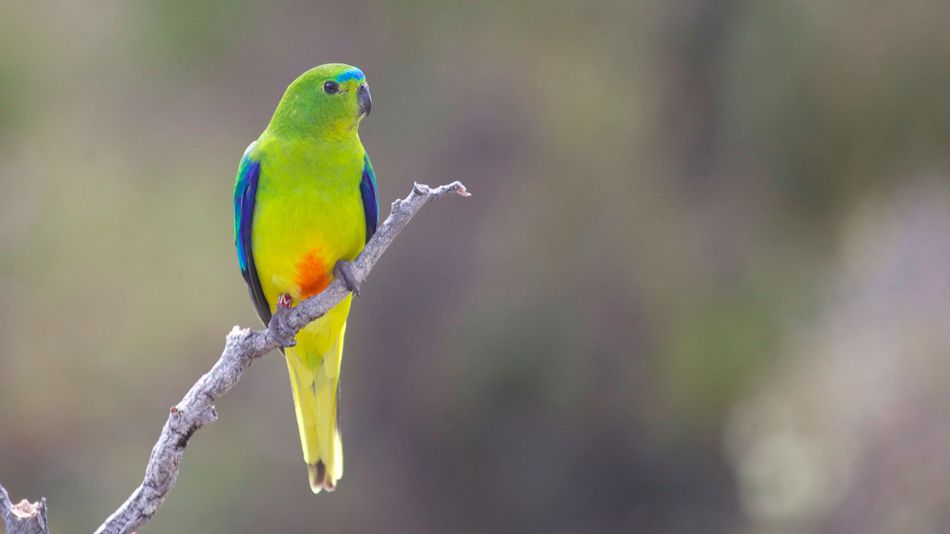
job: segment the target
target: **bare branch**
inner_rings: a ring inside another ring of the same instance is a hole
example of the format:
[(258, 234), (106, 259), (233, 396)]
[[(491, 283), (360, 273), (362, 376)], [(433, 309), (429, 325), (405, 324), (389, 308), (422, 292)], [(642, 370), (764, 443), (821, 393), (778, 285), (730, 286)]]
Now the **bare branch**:
[(0, 484), (0, 516), (3, 520), (5, 526), (6, 534), (48, 534), (45, 497), (38, 502), (30, 502), (25, 499), (15, 505), (11, 501), (6, 489)]
[[(176, 482), (182, 457), (189, 440), (196, 431), (217, 418), (213, 402), (234, 387), (253, 361), (281, 345), (281, 340), (292, 340), (298, 331), (340, 303), (349, 292), (342, 280), (336, 279), (323, 292), (306, 300), (287, 312), (275, 314), (267, 328), (259, 331), (234, 327), (227, 337), (223, 352), (213, 367), (195, 383), (176, 406), (170, 408), (169, 415), (147, 463), (144, 479), (125, 502), (96, 530), (96, 534), (128, 534), (151, 519)], [(391, 212), (353, 264), (352, 273), (357, 284), (363, 283), (383, 253), (419, 210), (431, 200), (453, 196), (470, 196), (463, 184), (457, 181), (435, 188), (416, 183), (408, 197), (393, 202)], [(8, 534), (48, 534), (45, 498), (36, 504), (25, 500), (16, 505), (12, 504), (5, 489), (0, 484), (0, 512)]]
[[(182, 457), (189, 440), (196, 431), (217, 418), (214, 401), (229, 391), (238, 381), (253, 361), (281, 345), (280, 340), (290, 340), (299, 330), (331, 309), (343, 300), (348, 292), (344, 282), (337, 278), (322, 292), (302, 302), (285, 314), (276, 313), (267, 329), (256, 331), (234, 327), (227, 337), (225, 347), (219, 359), (210, 370), (195, 383), (180, 402), (172, 408), (160, 436), (151, 453), (142, 483), (118, 509), (97, 529), (96, 534), (127, 534), (145, 523), (152, 517), (176, 482)], [(453, 196), (470, 196), (463, 184), (457, 181), (434, 189), (417, 183), (407, 198), (394, 201), (390, 214), (352, 265), (357, 284), (363, 282), (384, 252), (417, 212), (431, 200)], [(26, 531), (10, 530), (12, 534)]]

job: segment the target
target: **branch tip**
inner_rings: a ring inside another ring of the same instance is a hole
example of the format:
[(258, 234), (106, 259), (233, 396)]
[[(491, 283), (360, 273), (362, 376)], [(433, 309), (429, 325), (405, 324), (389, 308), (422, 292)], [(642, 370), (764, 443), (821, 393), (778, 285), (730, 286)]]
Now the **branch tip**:
[(471, 193), (467, 189), (462, 182), (458, 181), (454, 181), (449, 187), (459, 196), (464, 197), (470, 197)]

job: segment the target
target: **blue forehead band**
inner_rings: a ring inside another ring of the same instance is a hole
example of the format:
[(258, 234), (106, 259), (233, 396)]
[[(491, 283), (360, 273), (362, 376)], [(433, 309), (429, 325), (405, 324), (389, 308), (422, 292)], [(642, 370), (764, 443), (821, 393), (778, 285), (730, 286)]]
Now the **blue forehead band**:
[(337, 82), (341, 83), (352, 79), (361, 80), (365, 79), (365, 74), (360, 70), (355, 68), (346, 71), (339, 75), (336, 79)]

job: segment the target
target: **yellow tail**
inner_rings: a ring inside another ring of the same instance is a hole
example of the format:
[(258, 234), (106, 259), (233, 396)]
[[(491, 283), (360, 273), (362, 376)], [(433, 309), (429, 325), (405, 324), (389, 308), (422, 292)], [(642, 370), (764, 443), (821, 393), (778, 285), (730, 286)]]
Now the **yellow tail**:
[(333, 491), (343, 474), (343, 460), (342, 443), (338, 426), (338, 410), (339, 376), (349, 299), (297, 335), (297, 346), (285, 349), (303, 455), (308, 467), (310, 487), (315, 494), (322, 490)]

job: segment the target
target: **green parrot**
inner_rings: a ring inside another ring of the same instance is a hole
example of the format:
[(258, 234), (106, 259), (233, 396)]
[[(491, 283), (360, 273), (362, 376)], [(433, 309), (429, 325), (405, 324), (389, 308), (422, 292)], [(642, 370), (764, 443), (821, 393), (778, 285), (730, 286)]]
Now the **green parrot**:
[[(350, 289), (356, 291), (348, 268), (375, 232), (379, 222), (376, 177), (358, 134), (359, 125), (371, 110), (371, 96), (363, 71), (345, 64), (325, 64), (303, 73), (287, 88), (267, 128), (246, 150), (238, 168), (234, 192), (234, 232), (239, 265), (260, 319), (267, 324), (278, 307), (290, 307), (323, 290), (335, 276), (342, 276)], [(345, 329), (351, 302), (350, 294), (340, 304), (299, 332), (294, 346), (283, 349), (289, 373), (302, 449), (312, 492), (333, 491), (343, 472), (343, 453), (338, 421), (339, 381)]]

